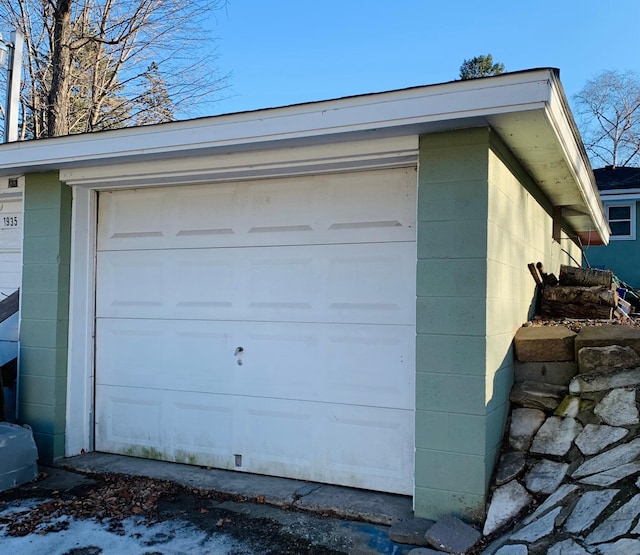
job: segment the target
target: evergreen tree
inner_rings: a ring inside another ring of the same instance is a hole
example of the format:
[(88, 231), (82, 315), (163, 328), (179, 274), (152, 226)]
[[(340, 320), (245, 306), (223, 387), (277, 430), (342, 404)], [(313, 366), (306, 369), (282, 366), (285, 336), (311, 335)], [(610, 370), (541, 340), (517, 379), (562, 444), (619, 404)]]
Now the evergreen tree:
[(464, 80), (502, 74), (505, 70), (504, 64), (498, 62), (494, 63), (493, 61), (492, 54), (482, 55), (469, 59), (465, 59), (460, 68), (459, 73), (460, 79)]
[(147, 125), (168, 122), (174, 120), (174, 107), (167, 89), (166, 83), (159, 71), (158, 65), (153, 61), (145, 74), (146, 84), (146, 88), (141, 95), (137, 105), (136, 125)]

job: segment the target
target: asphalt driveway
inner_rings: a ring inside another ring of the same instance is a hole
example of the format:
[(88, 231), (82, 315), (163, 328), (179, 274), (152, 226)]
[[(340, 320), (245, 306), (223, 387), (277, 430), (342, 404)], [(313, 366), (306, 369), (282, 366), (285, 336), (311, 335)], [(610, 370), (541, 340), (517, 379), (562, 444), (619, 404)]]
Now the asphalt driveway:
[(163, 479), (117, 473), (89, 474), (57, 468), (45, 468), (39, 480), (16, 489), (0, 493), (0, 541), (3, 553), (14, 555), (46, 554), (51, 555), (156, 555), (201, 554), (230, 555), (253, 554), (269, 555), (300, 554), (335, 555), (344, 554), (365, 555), (380, 554), (406, 555), (412, 547), (391, 542), (388, 537), (388, 526), (337, 518), (325, 512), (310, 512), (271, 506), (259, 495), (250, 499), (227, 493), (200, 490)]

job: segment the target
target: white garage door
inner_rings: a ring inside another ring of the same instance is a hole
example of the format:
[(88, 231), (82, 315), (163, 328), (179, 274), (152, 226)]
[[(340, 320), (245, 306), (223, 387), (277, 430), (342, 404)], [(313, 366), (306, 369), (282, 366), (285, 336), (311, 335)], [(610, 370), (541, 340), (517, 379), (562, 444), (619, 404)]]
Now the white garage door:
[(408, 494), (413, 484), (415, 349), (415, 169), (405, 169), (300, 178), (106, 192), (99, 195), (96, 322), (96, 450)]

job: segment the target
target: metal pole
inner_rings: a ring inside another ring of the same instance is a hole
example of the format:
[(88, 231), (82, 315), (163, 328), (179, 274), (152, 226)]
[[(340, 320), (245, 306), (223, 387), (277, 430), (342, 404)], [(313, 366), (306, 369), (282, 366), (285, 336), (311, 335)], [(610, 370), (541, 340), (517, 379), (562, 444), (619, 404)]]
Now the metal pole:
[(12, 31), (11, 36), (10, 59), (8, 73), (6, 112), (4, 142), (13, 142), (18, 140), (18, 118), (20, 89), (21, 73), (23, 53), (24, 37), (20, 31)]

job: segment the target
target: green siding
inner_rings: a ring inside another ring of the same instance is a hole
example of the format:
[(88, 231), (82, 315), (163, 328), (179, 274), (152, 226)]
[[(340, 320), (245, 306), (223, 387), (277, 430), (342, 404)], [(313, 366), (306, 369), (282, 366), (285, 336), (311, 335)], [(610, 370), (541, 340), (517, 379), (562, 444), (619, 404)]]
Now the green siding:
[(21, 299), (19, 410), (20, 420), (32, 426), (42, 462), (49, 462), (64, 455), (64, 438), (66, 411), (66, 372), (67, 366), (70, 244), (71, 230), (71, 190), (60, 182), (57, 172), (26, 175), (24, 199), (25, 222), (23, 248), (23, 271)]
[[(586, 251), (586, 257), (592, 267), (602, 267), (613, 271), (615, 275), (626, 283), (635, 288), (640, 289), (640, 233), (638, 230), (638, 223), (640, 220), (640, 202), (636, 202), (636, 240), (611, 240), (607, 246), (587, 246)], [(629, 205), (633, 202), (629, 200)]]
[[(513, 379), (512, 341), (516, 330), (533, 312), (535, 287), (526, 263), (541, 261), (554, 272), (566, 261), (559, 244), (552, 239), (551, 206), (495, 135), (488, 127), (422, 136), (420, 143), (418, 211), (416, 431), (416, 474), (415, 507), (417, 516), (436, 518), (452, 512), (476, 520), (483, 518), (486, 493), (500, 446), (508, 410), (508, 398)], [(565, 237), (562, 246), (579, 259), (579, 249)]]

